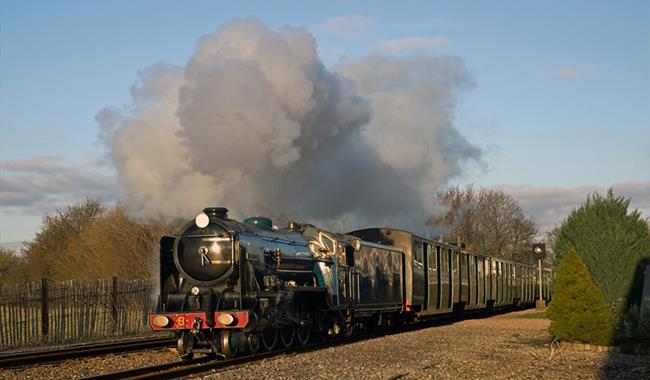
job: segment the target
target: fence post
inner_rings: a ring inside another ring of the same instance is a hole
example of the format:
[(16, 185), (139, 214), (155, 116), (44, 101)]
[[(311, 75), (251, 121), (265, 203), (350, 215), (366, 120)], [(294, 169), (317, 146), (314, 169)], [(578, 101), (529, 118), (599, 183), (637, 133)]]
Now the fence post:
[(115, 275), (112, 279), (112, 291), (111, 295), (112, 303), (112, 308), (111, 312), (113, 321), (113, 332), (117, 334), (118, 326), (118, 316), (117, 293), (117, 278)]
[(41, 279), (42, 292), (41, 313), (41, 332), (43, 338), (47, 338), (49, 333), (49, 326), (48, 303), (49, 294), (48, 289), (48, 281), (45, 277)]

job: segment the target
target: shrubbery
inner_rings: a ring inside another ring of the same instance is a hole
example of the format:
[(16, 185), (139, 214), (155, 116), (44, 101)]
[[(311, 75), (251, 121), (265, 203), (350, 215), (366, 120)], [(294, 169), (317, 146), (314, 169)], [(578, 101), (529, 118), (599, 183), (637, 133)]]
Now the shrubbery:
[(617, 315), (632, 306), (640, 303), (644, 264), (650, 263), (650, 235), (649, 226), (638, 210), (628, 211), (630, 199), (615, 196), (611, 188), (604, 197), (597, 193), (591, 194), (579, 208), (573, 210), (561, 226), (553, 249), (556, 256), (556, 265), (571, 249), (575, 249), (586, 265), (593, 281), (603, 293), (604, 299), (609, 308)]
[(158, 257), (157, 251), (159, 238), (173, 229), (173, 225), (156, 222), (146, 222), (137, 221), (129, 217), (122, 206), (118, 205), (112, 208), (106, 208), (99, 201), (87, 200), (57, 211), (54, 215), (46, 215), (43, 219), (42, 230), (36, 234), (35, 239), (27, 244), (22, 254), (17, 255), (10, 252), (0, 252), (0, 278), (3, 284), (17, 282), (38, 280), (43, 277), (55, 280), (108, 278), (114, 276), (128, 279), (145, 278), (154, 274)]
[(584, 262), (574, 249), (571, 249), (561, 262), (557, 270), (555, 291), (553, 299), (546, 312), (546, 316), (553, 321), (548, 329), (552, 335), (561, 340), (586, 342), (607, 345), (611, 343), (614, 331), (611, 317), (605, 305), (602, 293), (592, 281)]
[(629, 210), (630, 199), (615, 196), (611, 188), (604, 197), (596, 193), (589, 195), (586, 201), (578, 208), (573, 210), (558, 230), (553, 250), (556, 255), (556, 263), (566, 256), (571, 249), (575, 250), (585, 263), (592, 280), (602, 293), (604, 300), (616, 327), (616, 344), (633, 345), (647, 341), (648, 329), (639, 318), (639, 310), (643, 280), (643, 274), (646, 264), (650, 264), (650, 228), (647, 221), (638, 210)]
[(4, 284), (20, 282), (24, 279), (24, 274), (23, 261), (19, 255), (13, 250), (0, 248), (0, 284)]

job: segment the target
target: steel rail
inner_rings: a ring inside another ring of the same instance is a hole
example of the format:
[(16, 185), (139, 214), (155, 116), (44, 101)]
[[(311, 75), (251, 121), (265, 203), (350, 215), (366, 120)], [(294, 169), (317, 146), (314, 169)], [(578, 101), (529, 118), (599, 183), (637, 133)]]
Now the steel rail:
[(155, 338), (136, 339), (105, 343), (101, 343), (83, 344), (52, 349), (45, 350), (0, 354), (0, 368), (17, 367), (32, 364), (50, 363), (69, 359), (99, 355), (117, 352), (137, 351), (138, 350), (155, 348), (172, 346), (176, 344), (176, 340), (168, 337), (153, 337)]

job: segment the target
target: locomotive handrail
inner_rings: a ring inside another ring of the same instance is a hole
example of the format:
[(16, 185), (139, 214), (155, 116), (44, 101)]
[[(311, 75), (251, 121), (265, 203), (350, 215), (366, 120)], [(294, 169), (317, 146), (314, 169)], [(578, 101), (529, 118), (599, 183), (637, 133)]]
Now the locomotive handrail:
[(308, 247), (308, 244), (297, 242), (294, 240), (290, 240), (279, 238), (273, 238), (267, 237), (263, 235), (257, 234), (254, 235), (257, 236), (264, 241), (278, 243), (283, 243), (294, 246), (299, 246)]
[[(185, 237), (195, 238), (197, 237), (212, 238), (217, 239), (215, 238), (214, 238), (214, 234), (194, 234), (190, 235), (186, 235)], [(230, 237), (228, 238), (222, 238), (224, 239), (228, 240), (232, 239)]]

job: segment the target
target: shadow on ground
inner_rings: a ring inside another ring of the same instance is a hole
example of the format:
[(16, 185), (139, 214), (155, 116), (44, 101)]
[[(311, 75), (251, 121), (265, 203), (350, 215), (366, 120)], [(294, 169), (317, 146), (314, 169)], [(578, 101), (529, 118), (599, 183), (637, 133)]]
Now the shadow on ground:
[[(642, 298), (650, 296), (650, 294), (644, 294), (644, 280), (650, 276), (645, 273), (650, 270), (650, 257), (640, 259), (636, 267), (632, 284), (628, 291), (620, 312), (616, 328), (615, 344), (621, 348), (622, 353), (608, 353), (606, 362), (601, 371), (602, 377), (606, 379), (616, 378), (645, 379), (650, 379), (650, 312), (645, 313), (642, 320), (641, 316)], [(650, 289), (650, 285), (645, 285), (646, 292)]]

